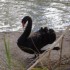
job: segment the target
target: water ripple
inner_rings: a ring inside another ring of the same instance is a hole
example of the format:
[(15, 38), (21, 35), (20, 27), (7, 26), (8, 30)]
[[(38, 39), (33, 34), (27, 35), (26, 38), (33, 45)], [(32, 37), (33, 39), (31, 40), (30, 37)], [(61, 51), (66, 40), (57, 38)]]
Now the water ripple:
[(22, 31), (23, 29), (22, 30), (21, 20), (24, 16), (28, 15), (32, 17), (33, 23), (33, 25), (32, 30), (35, 31), (39, 29), (40, 27), (44, 27), (46, 26), (50, 28), (52, 28), (56, 31), (64, 30), (65, 28), (66, 27), (70, 25), (70, 3), (65, 0), (58, 1), (54, 2), (51, 2), (47, 0), (39, 1), (41, 0), (23, 0), (25, 1), (19, 0), (21, 1), (15, 0), (11, 0), (13, 1), (0, 1), (0, 32), (7, 31)]

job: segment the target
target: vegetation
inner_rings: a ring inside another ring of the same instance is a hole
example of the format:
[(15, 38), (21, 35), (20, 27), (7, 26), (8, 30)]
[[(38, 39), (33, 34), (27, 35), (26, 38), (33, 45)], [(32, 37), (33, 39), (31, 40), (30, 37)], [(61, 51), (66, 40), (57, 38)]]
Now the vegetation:
[(10, 51), (10, 43), (9, 38), (8, 40), (4, 34), (4, 42), (5, 50), (6, 60), (8, 68), (8, 70), (24, 70), (24, 64), (23, 64), (17, 60), (13, 59)]
[(11, 70), (11, 60), (10, 49), (9, 41), (10, 40), (6, 41), (7, 40), (4, 34), (4, 42), (6, 55), (6, 58), (9, 70)]

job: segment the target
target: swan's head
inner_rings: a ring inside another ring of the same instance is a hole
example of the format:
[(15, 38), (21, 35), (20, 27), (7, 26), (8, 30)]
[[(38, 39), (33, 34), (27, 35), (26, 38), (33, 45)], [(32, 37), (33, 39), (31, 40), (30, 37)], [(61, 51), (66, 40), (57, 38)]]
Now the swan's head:
[(22, 19), (22, 21), (21, 22), (24, 28), (24, 24), (25, 25), (27, 21), (32, 21), (31, 18), (32, 17), (26, 16)]

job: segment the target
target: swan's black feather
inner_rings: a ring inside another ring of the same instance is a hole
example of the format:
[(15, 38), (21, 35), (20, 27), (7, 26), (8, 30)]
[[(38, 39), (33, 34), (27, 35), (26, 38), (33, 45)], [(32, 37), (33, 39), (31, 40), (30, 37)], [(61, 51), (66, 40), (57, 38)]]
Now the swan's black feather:
[(28, 23), (25, 30), (19, 38), (17, 42), (18, 47), (22, 50), (26, 52), (32, 54), (37, 53), (41, 53), (45, 52), (40, 49), (43, 48), (45, 45), (53, 43), (56, 39), (56, 35), (54, 30), (53, 29), (49, 29), (46, 27), (42, 28), (42, 27), (36, 32), (35, 32), (31, 35), (30, 36), (32, 25), (32, 21), (31, 17), (27, 16), (23, 18), (22, 21), (22, 25), (24, 23), (25, 25), (28, 20)]

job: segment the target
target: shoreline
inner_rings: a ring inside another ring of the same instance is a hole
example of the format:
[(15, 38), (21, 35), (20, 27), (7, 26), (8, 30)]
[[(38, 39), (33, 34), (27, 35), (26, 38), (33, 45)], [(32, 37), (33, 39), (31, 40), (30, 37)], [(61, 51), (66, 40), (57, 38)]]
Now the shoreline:
[[(0, 32), (0, 58), (1, 56), (0, 60), (3, 66), (6, 66), (6, 57), (4, 56), (6, 56), (5, 52), (4, 41), (4, 34), (6, 38), (6, 40), (9, 40), (10, 46), (10, 50), (12, 58), (12, 59), (17, 61), (21, 63), (21, 64), (25, 64), (26, 66), (27, 62), (26, 64), (27, 59), (33, 57), (33, 55), (26, 53), (19, 49), (21, 48), (17, 47), (17, 43), (16, 45), (17, 40), (22, 33), (23, 32)], [(64, 38), (63, 45), (63, 57), (70, 57), (70, 31), (68, 31), (65, 36)], [(54, 62), (55, 59), (59, 59), (58, 58), (59, 51), (52, 51), (52, 55), (54, 55), (55, 58), (52, 59)], [(56, 33), (57, 39), (59, 38), (62, 33), (61, 31), (60, 33)], [(52, 56), (50, 57), (52, 58)], [(1, 70), (3, 70), (2, 68)], [(70, 63), (70, 62), (69, 61), (69, 63)], [(20, 65), (19, 64), (19, 66), (20, 66)], [(15, 70), (16, 70), (16, 69), (15, 68)], [(19, 68), (19, 70), (20, 70), (20, 69)]]

